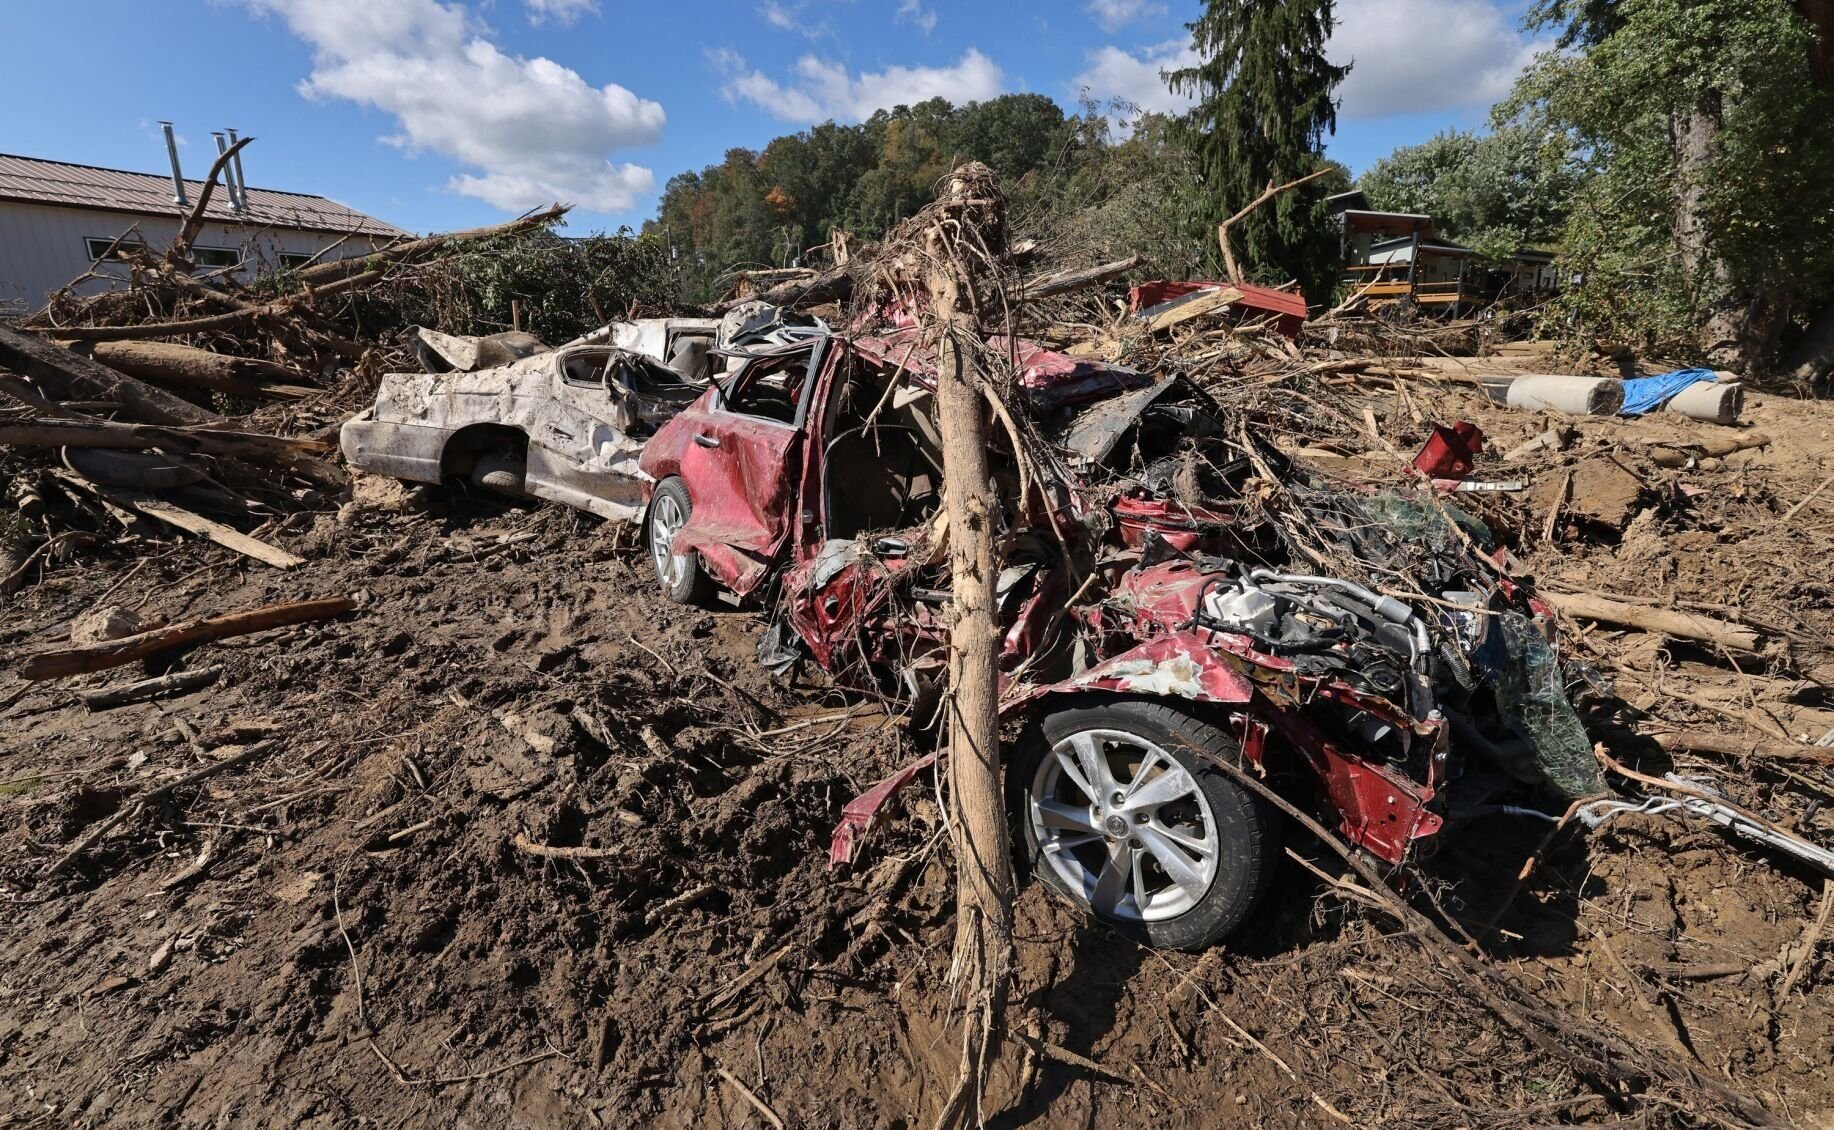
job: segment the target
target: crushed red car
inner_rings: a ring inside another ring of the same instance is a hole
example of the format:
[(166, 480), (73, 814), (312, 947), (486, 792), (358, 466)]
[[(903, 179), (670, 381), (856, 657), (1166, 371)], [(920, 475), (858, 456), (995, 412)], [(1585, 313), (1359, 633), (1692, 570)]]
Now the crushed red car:
[[(1238, 927), (1268, 886), (1280, 851), (1274, 813), (1214, 763), (1244, 764), (1330, 814), (1349, 841), (1396, 864), (1442, 829), (1452, 779), (1550, 781), (1542, 753), (1572, 712), (1531, 601), (1445, 503), (1313, 488), (1279, 470), (1296, 523), (1354, 558), (1406, 561), (1416, 601), (1299, 567), (1289, 523), (1271, 522), (1261, 491), (1273, 449), (1257, 445), (1201, 390), (1180, 377), (1149, 374), (995, 339), (991, 347), (1010, 353), (1029, 423), (1064, 464), (1052, 487), (1024, 493), (1013, 451), (994, 451), (1006, 563), (998, 581), (1004, 714), (1023, 731), (1010, 760), (1009, 790), (1033, 873), (1122, 932), (1163, 947), (1204, 947)], [(913, 329), (878, 336), (833, 334), (754, 351), (648, 440), (639, 464), (653, 485), (643, 524), (657, 578), (672, 600), (704, 601), (718, 588), (771, 614), (759, 658), (779, 670), (809, 658), (843, 684), (900, 695), (919, 722), (935, 710), (946, 666), (949, 577), (940, 511), (941, 443), (934, 415), (935, 362)], [(848, 807), (835, 854), (846, 858), (877, 806), (915, 772), (908, 770)]]

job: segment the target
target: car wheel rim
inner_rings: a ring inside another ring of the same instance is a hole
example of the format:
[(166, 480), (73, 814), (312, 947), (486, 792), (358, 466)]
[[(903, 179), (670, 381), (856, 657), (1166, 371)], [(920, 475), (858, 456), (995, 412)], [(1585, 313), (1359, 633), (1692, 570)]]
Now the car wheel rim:
[(686, 517), (676, 499), (668, 494), (657, 497), (653, 506), (650, 527), (650, 537), (652, 560), (658, 577), (667, 588), (678, 585), (688, 565), (685, 556), (673, 554), (674, 539), (685, 523)]
[(1216, 873), (1221, 844), (1210, 804), (1193, 776), (1161, 747), (1135, 734), (1114, 730), (1088, 728), (1060, 739), (1040, 762), (1027, 799), (1028, 818), (1043, 859), (1069, 891), (1096, 912), (1112, 918), (1151, 922), (1176, 917), (1191, 910), (1208, 892)]

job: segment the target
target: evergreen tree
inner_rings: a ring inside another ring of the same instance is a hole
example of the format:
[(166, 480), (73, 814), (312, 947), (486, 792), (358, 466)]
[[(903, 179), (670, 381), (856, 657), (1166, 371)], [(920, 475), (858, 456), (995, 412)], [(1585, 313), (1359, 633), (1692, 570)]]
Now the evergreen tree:
[[(1195, 156), (1202, 187), (1201, 210), (1210, 230), (1272, 184), (1282, 184), (1314, 171), (1321, 164), (1324, 137), (1336, 129), (1334, 90), (1350, 69), (1330, 64), (1324, 50), (1334, 24), (1332, 0), (1207, 0), (1203, 14), (1188, 26), (1200, 62), (1167, 76), (1173, 91), (1196, 96), (1197, 104), (1180, 122), (1180, 135)], [(1239, 263), (1249, 275), (1271, 283), (1297, 277), (1311, 302), (1327, 300), (1336, 276), (1338, 243), (1324, 210), (1325, 189), (1317, 181), (1274, 199), (1232, 229)]]

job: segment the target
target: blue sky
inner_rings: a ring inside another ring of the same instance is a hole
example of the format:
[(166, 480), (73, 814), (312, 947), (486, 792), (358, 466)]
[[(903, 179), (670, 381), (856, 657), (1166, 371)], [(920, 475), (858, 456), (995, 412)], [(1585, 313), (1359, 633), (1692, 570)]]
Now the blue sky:
[[(8, 5), (10, 88), (29, 95), (0, 102), (0, 151), (158, 173), (166, 167), (157, 121), (177, 123), (187, 175), (202, 175), (215, 151), (209, 131), (231, 126), (258, 139), (244, 154), (251, 185), (327, 195), (406, 228), (424, 232), (489, 223), (557, 198), (575, 204), (574, 231), (640, 225), (669, 176), (825, 119), (856, 120), (877, 108), (939, 94), (959, 102), (1015, 91), (1041, 92), (1072, 108), (1081, 90), (1158, 109), (1178, 108), (1156, 73), (1189, 55), (1183, 24), (1201, 6), (1192, 0), (1064, 0), (1051, 4), (987, 0), (727, 0), (691, 4), (597, 0), (92, 0), (34, 3)], [(1329, 153), (1356, 168), (1449, 126), (1477, 126), (1536, 47), (1518, 29), (1522, 0), (1338, 0), (1334, 58), (1354, 63)]]

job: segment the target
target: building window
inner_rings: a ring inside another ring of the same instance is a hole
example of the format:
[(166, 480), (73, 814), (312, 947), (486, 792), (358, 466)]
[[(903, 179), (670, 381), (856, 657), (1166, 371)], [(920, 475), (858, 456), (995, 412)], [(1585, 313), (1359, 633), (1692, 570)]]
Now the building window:
[[(133, 253), (146, 252), (146, 245), (136, 236), (128, 236), (120, 240), (118, 244), (114, 238), (102, 238), (90, 237), (85, 239), (88, 257), (94, 262), (100, 262), (106, 254), (113, 260), (123, 260)], [(114, 249), (110, 255), (111, 245)]]
[(284, 270), (294, 270), (302, 268), (311, 263), (317, 257), (313, 254), (289, 253), (282, 252), (279, 256), (280, 267)]
[(240, 251), (235, 249), (202, 247), (192, 247), (190, 257), (197, 268), (225, 268), (238, 266), (242, 259)]

